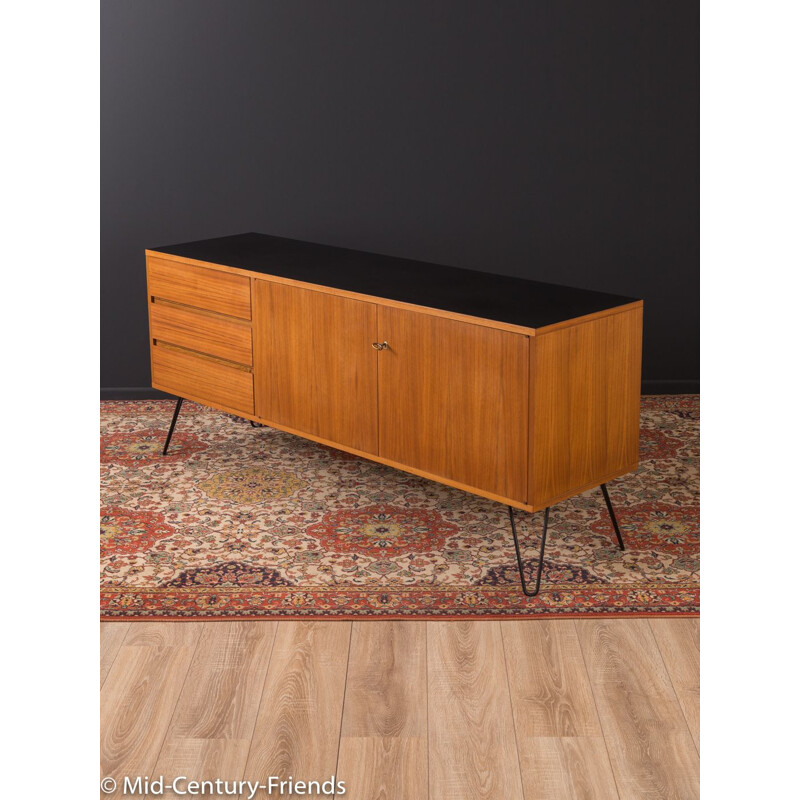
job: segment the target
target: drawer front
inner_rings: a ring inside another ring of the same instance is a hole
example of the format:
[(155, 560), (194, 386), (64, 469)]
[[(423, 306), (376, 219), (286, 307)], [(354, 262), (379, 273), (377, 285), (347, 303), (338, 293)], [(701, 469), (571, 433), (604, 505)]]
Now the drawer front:
[(180, 396), (246, 413), (252, 414), (254, 409), (253, 394), (253, 377), (250, 371), (164, 345), (152, 346), (152, 367), (154, 387)]
[(252, 337), (250, 324), (231, 319), (161, 302), (153, 302), (150, 309), (151, 338), (158, 341), (180, 346), (248, 366), (252, 365)]
[(212, 269), (163, 260), (150, 257), (148, 261), (148, 290), (150, 297), (160, 298), (248, 320), (251, 318), (250, 284), (249, 278)]

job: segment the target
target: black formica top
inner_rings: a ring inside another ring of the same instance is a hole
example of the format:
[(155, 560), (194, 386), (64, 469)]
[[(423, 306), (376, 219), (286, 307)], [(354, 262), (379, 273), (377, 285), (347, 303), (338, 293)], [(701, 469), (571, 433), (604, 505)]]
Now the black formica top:
[(531, 328), (537, 328), (633, 302), (634, 298), (436, 264), (411, 260), (255, 233), (237, 235), (153, 248), (153, 251), (354, 292)]

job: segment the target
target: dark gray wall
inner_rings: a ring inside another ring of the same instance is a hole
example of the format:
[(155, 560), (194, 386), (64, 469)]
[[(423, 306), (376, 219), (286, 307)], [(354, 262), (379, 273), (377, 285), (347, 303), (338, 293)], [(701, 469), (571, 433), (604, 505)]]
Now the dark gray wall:
[(102, 341), (101, 382), (104, 387), (145, 387), (150, 385), (143, 248), (251, 230), (641, 297), (645, 300), (644, 389), (686, 391), (699, 386), (699, 29), (697, 0), (537, 0), (505, 2), (339, 0), (335, 2), (267, 2), (260, 0), (106, 0), (102, 4)]

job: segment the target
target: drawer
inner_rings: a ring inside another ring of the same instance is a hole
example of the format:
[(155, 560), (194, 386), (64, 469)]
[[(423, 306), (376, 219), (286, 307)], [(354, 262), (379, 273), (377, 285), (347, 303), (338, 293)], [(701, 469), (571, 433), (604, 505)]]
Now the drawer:
[(159, 298), (248, 320), (251, 318), (250, 284), (249, 278), (212, 269), (149, 257), (147, 262), (148, 274), (148, 290), (150, 297)]
[(150, 305), (150, 322), (151, 338), (158, 341), (180, 346), (241, 364), (252, 365), (252, 340), (251, 327), (249, 323), (189, 308), (156, 301)]
[(254, 409), (253, 392), (253, 377), (251, 371), (165, 345), (154, 345), (152, 349), (152, 378), (154, 387), (184, 397), (212, 405), (252, 414)]

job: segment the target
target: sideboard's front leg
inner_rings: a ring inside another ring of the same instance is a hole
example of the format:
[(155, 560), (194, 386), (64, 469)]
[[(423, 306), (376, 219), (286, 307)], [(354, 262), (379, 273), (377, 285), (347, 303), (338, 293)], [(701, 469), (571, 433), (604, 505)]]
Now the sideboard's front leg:
[(178, 398), (168, 433), (163, 450), (162, 455), (167, 455), (168, 448), (171, 440), (178, 417), (182, 406), (183, 398)]
[(525, 580), (523, 564), (520, 548), (515, 525), (514, 511), (512, 506), (508, 506), (512, 532), (515, 547), (523, 593), (529, 597), (536, 596), (539, 592), (543, 567), (543, 559), (545, 547), (549, 515), (549, 507), (545, 508), (543, 531), (541, 541), (535, 588), (533, 591), (530, 591)]
[[(543, 567), (543, 561), (549, 517), (549, 507), (545, 508), (544, 524), (541, 542), (535, 589), (530, 591), (525, 580), (523, 564), (515, 523), (514, 511), (513, 507), (508, 506), (511, 525), (523, 593), (530, 597), (536, 596), (539, 592)], [(620, 550), (625, 551), (624, 543), (606, 485), (602, 483), (601, 488), (606, 504), (616, 535)]]

